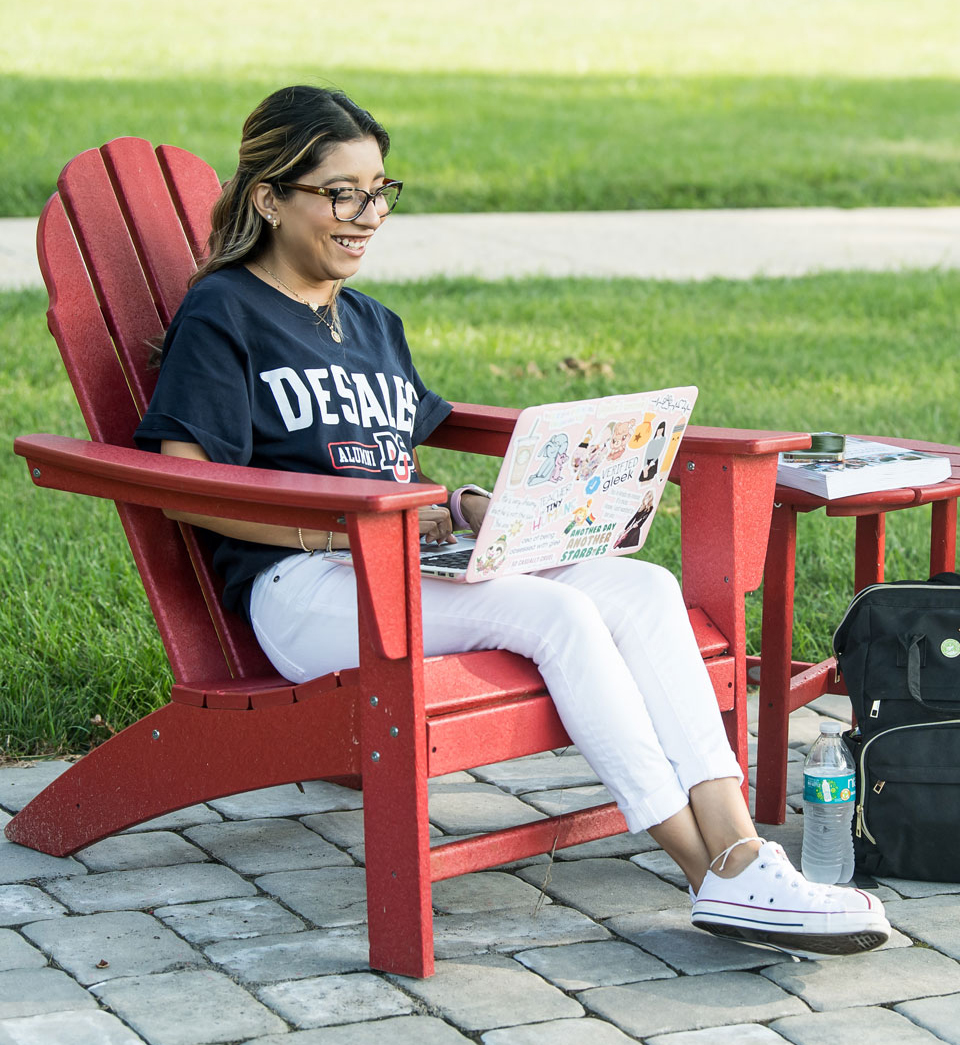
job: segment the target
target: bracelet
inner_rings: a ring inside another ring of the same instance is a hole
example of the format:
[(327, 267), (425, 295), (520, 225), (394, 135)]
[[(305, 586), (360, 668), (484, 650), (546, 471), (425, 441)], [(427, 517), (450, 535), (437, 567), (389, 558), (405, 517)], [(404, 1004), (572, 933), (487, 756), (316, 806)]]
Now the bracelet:
[(469, 524), (463, 515), (461, 510), (460, 503), (462, 495), (467, 492), (472, 492), (487, 497), (488, 499), (492, 496), (490, 492), (474, 484), (468, 484), (455, 490), (450, 497), (449, 508), (453, 524), (455, 529), (469, 528)]
[[(298, 539), (301, 549), (306, 553), (312, 555), (318, 550), (308, 548), (305, 544), (303, 537), (302, 528), (298, 527), (297, 530)], [(325, 553), (330, 553), (332, 550), (332, 545), (334, 533), (328, 529)]]

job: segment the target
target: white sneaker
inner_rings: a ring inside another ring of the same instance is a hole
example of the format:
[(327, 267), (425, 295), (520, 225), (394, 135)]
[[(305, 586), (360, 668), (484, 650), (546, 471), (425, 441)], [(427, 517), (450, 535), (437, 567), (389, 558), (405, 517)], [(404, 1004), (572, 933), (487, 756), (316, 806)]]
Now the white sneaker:
[(891, 930), (880, 901), (859, 889), (809, 883), (792, 865), (780, 845), (765, 841), (753, 862), (733, 878), (722, 878), (708, 870), (693, 906), (691, 920), (694, 925), (716, 935), (771, 946), (798, 956), (845, 955), (877, 948), (889, 938)]

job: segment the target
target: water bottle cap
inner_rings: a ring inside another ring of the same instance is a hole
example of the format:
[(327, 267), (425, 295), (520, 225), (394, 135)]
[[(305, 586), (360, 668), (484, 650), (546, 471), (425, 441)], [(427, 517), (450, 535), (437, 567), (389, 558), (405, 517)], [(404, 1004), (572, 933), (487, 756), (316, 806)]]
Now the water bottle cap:
[(842, 723), (835, 721), (821, 721), (820, 726), (820, 731), (822, 735), (839, 736), (843, 729)]

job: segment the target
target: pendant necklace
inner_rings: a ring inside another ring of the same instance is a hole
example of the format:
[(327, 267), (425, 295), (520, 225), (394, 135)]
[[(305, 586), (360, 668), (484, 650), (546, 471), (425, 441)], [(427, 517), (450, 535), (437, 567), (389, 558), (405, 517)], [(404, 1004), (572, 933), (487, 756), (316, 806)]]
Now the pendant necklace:
[(309, 301), (294, 290), (281, 280), (279, 276), (258, 262), (253, 263), (274, 280), (277, 284), (310, 309), (329, 329), (332, 340), (338, 344), (342, 342), (342, 336), (326, 316), (320, 312), (321, 304)]

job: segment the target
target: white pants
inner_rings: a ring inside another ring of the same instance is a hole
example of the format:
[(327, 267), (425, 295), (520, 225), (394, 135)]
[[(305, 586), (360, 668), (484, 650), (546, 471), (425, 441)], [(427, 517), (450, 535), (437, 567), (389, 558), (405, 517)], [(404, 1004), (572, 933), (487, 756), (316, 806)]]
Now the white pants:
[[(629, 558), (609, 558), (473, 584), (460, 584), (425, 578), (422, 583), (424, 653), (433, 655), (502, 648), (531, 658), (537, 665), (570, 737), (616, 800), (632, 832), (660, 823), (686, 806), (689, 789), (704, 780), (742, 776), (722, 725), (714, 692), (697, 647), (676, 578), (662, 567)], [(254, 583), (250, 614), (258, 640), (277, 671), (296, 683), (358, 664), (356, 583), (352, 568), (298, 552), (261, 573)]]

